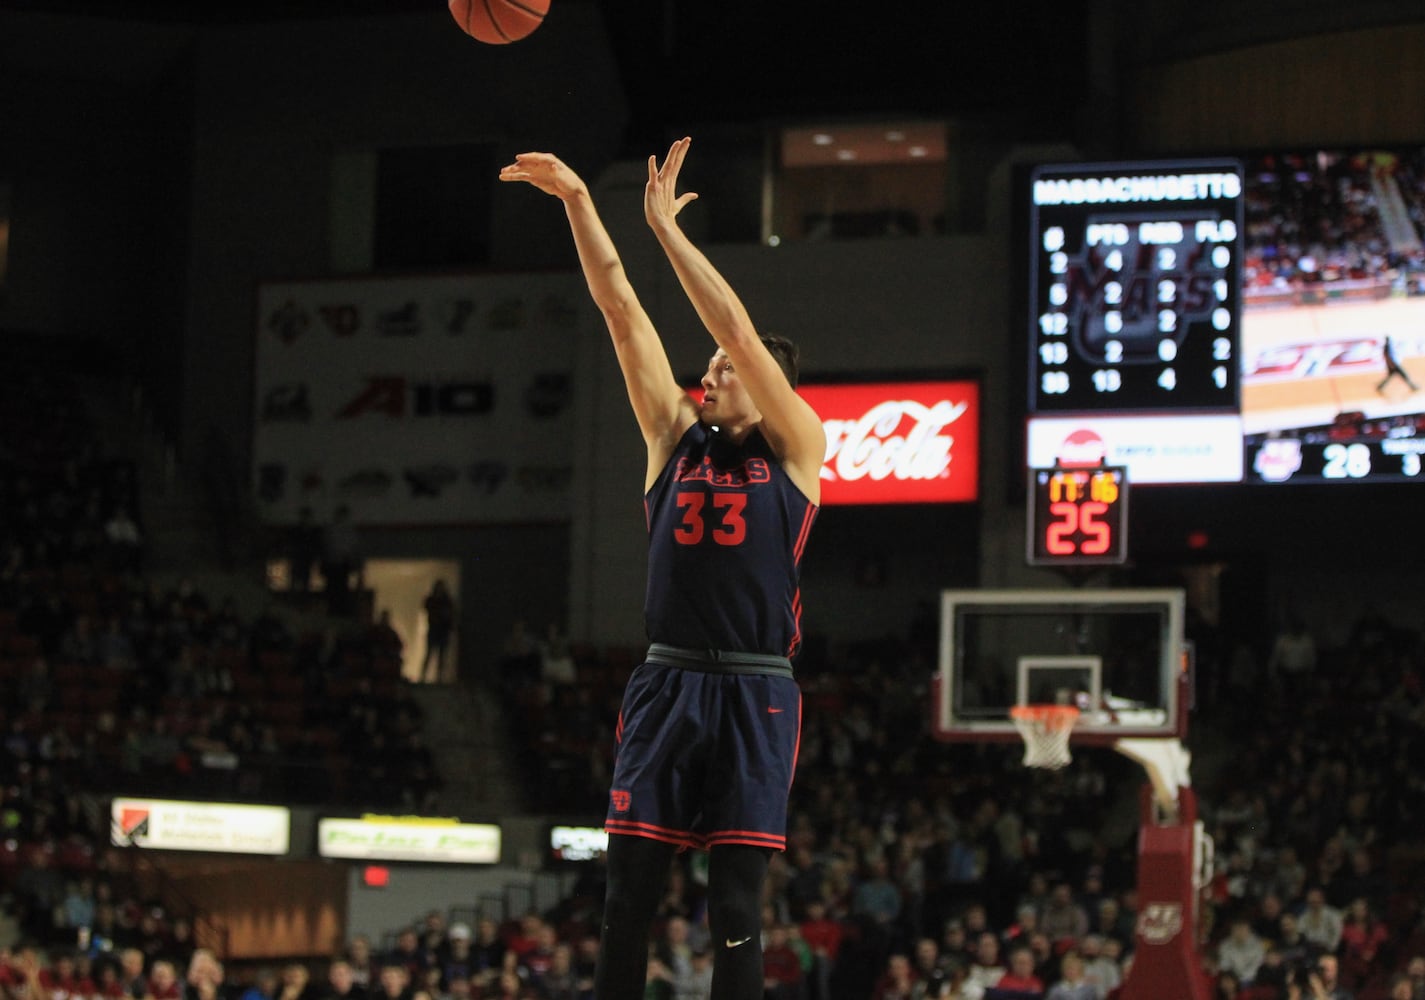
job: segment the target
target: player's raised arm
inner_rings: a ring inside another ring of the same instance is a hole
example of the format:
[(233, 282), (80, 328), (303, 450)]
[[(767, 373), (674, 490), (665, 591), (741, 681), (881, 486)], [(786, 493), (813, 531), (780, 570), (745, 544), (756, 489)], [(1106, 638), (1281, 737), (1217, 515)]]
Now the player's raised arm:
[(594, 301), (604, 316), (623, 374), (632, 407), (649, 450), (649, 482), (662, 467), (681, 434), (697, 419), (696, 406), (677, 383), (660, 339), (626, 275), (620, 257), (597, 212), (586, 183), (554, 154), (532, 152), (517, 154), (515, 162), (500, 169), (500, 181), (523, 181), (560, 199), (565, 208), (584, 275)]
[(648, 160), (648, 181), (645, 191), (645, 215), (699, 317), (732, 363), (762, 417), (761, 431), (782, 461), (792, 481), (814, 502), (819, 502), (819, 475), (825, 456), (825, 435), (822, 423), (809, 404), (799, 396), (760, 337), (743, 303), (720, 273), (677, 225), (676, 215), (698, 195), (693, 193), (676, 194), (676, 180), (692, 139), (685, 137), (672, 145), (661, 168), (653, 156)]

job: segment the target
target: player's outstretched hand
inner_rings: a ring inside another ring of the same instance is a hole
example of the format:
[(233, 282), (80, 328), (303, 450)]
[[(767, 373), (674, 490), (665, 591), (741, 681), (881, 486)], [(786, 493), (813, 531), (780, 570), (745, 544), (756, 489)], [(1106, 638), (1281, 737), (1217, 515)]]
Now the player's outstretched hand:
[(507, 182), (526, 182), (546, 193), (565, 200), (575, 195), (587, 192), (587, 187), (582, 179), (555, 155), (542, 152), (527, 152), (516, 155), (514, 163), (504, 166), (499, 172), (499, 180)]
[(662, 226), (672, 226), (677, 215), (686, 205), (698, 197), (697, 193), (687, 192), (679, 196), (676, 192), (677, 178), (691, 142), (690, 136), (674, 141), (660, 169), (655, 156), (650, 156), (648, 162), (648, 182), (645, 189), (644, 207), (648, 224), (656, 229)]

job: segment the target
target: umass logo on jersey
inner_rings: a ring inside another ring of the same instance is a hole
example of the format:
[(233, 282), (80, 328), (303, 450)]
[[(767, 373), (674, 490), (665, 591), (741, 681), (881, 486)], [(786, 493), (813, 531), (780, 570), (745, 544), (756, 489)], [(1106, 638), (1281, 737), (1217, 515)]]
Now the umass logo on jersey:
[(696, 464), (687, 456), (678, 459), (674, 477), (675, 482), (707, 482), (714, 486), (735, 488), (770, 482), (771, 478), (771, 467), (766, 459), (753, 457), (736, 466), (722, 467), (715, 465), (711, 458), (705, 456)]

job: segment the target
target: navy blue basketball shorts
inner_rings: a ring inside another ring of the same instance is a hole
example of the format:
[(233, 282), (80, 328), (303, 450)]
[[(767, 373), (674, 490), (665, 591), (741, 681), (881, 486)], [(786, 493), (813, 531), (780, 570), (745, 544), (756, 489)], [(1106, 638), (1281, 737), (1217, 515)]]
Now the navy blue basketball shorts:
[(627, 684), (619, 717), (616, 754), (606, 825), (608, 833), (639, 836), (690, 848), (705, 849), (716, 845), (741, 844), (784, 850), (788, 799), (799, 747), (802, 693), (790, 673), (727, 673), (646, 662), (635, 671)]

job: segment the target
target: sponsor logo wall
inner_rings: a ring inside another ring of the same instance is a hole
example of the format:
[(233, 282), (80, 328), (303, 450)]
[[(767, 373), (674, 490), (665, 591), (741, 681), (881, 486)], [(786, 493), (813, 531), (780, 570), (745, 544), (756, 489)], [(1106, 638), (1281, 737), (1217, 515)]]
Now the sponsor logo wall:
[(304, 505), (321, 518), (343, 504), (359, 522), (412, 524), (528, 522), (568, 519), (570, 511), (573, 345), (586, 292), (575, 276), (529, 274), (264, 283), (258, 290), (255, 371), (254, 478), (263, 517), (270, 523), (291, 523)]

